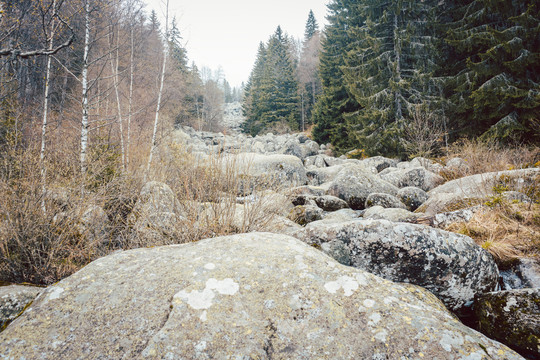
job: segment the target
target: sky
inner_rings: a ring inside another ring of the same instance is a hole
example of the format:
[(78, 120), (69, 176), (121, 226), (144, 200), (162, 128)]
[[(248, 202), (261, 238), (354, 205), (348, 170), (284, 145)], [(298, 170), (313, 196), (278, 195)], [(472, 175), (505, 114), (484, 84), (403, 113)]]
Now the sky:
[[(302, 38), (310, 9), (313, 11), (321, 29), (326, 22), (326, 5), (330, 0), (173, 0), (169, 0), (170, 19), (175, 14), (187, 51), (190, 62), (194, 61), (199, 68), (205, 66), (215, 70), (221, 66), (228, 82), (233, 86), (239, 86), (243, 81), (247, 82), (249, 75), (254, 64), (258, 47), (260, 41), (266, 42), (275, 31), (278, 25), (291, 36)], [(147, 10), (155, 9), (159, 16), (164, 18), (165, 10), (164, 0), (145, 0), (148, 5)]]

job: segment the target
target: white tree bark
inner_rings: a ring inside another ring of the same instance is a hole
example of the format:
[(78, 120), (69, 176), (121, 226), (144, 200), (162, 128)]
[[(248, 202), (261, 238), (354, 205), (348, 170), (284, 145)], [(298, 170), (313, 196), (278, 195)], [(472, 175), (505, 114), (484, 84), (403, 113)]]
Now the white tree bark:
[(131, 26), (130, 37), (131, 42), (130, 57), (130, 81), (129, 90), (128, 109), (127, 130), (126, 153), (126, 166), (129, 166), (130, 158), (129, 159), (130, 149), (130, 142), (131, 140), (130, 135), (131, 129), (132, 107), (133, 92), (134, 72), (134, 30)]
[(169, 41), (168, 21), (169, 1), (170, 0), (166, 0), (165, 32), (164, 48), (163, 55), (163, 61), (160, 82), (160, 86), (158, 96), (157, 106), (155, 115), (155, 119), (152, 138), (151, 148), (148, 160), (146, 172), (145, 177), (149, 173), (153, 156), (157, 145), (157, 133), (159, 122), (159, 118), (161, 107), (161, 101), (163, 90), (164, 80), (168, 55), (169, 47), (168, 41)]
[(82, 85), (82, 110), (81, 133), (81, 140), (80, 158), (81, 172), (83, 176), (86, 174), (87, 168), (87, 151), (88, 141), (89, 119), (88, 83), (89, 52), (90, 42), (90, 0), (85, 0), (85, 37), (83, 61), (82, 73), (82, 77), (81, 81)]
[[(113, 58), (113, 53), (112, 48), (113, 44), (111, 40), (109, 43), (110, 51), (110, 58), (111, 74), (113, 77), (113, 84), (115, 91), (117, 107), (117, 118), (119, 123), (120, 133), (121, 150), (122, 164), (122, 168), (125, 172), (125, 166), (126, 162), (125, 157), (124, 134), (123, 125), (122, 111), (121, 102), (119, 94), (119, 79), (118, 75), (119, 53), (119, 44), (117, 42), (116, 56), (116, 64), (114, 63)], [(117, 41), (119, 41), (119, 30), (118, 32)], [(112, 31), (111, 34), (112, 37)]]
[[(45, 86), (42, 126), (41, 142), (40, 157), (40, 167), (42, 192), (41, 207), (43, 212), (46, 212), (45, 200), (46, 190), (46, 172), (45, 159), (46, 141), (48, 118), (49, 87), (50, 83), (51, 63), (52, 59), (50, 55), (47, 55), (47, 62), (45, 84)], [(56, 5), (56, 0), (53, 0), (52, 9), (52, 14), (49, 37), (47, 40), (48, 46), (48, 51), (53, 49), (55, 26), (55, 19), (57, 10)]]

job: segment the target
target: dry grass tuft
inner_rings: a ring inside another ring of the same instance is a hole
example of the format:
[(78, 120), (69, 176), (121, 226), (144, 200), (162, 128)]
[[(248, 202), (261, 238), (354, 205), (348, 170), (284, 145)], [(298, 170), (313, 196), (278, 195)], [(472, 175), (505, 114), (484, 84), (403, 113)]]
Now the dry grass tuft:
[(451, 224), (446, 230), (464, 234), (474, 239), (477, 243), (492, 254), (499, 265), (504, 266), (521, 257), (531, 257), (540, 258), (540, 204), (502, 201), (475, 214), (469, 222)]
[(489, 142), (477, 140), (463, 140), (449, 147), (447, 151), (448, 155), (441, 159), (444, 164), (447, 160), (456, 157), (462, 158), (467, 162), (467, 167), (456, 171), (445, 171), (440, 174), (448, 180), (451, 180), (466, 176), (483, 173), (537, 167), (540, 165), (540, 148), (536, 146), (501, 146), (494, 142)]

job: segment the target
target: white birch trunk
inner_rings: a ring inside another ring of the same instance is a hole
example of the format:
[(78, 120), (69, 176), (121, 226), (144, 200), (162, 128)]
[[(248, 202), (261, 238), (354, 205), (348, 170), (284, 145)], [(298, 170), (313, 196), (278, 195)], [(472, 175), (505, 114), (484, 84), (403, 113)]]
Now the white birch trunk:
[[(119, 55), (118, 45), (117, 43), (116, 58), (116, 67), (113, 61), (112, 50), (112, 41), (109, 45), (111, 51), (110, 56), (110, 62), (111, 70), (113, 77), (114, 86), (116, 98), (117, 106), (118, 119), (120, 131), (121, 152), (122, 162), (122, 168), (125, 172), (125, 157), (124, 136), (121, 103), (118, 86), (119, 87), (118, 69)], [(119, 37), (119, 31), (117, 35)]]
[(130, 152), (130, 144), (131, 138), (130, 139), (131, 124), (132, 110), (133, 88), (133, 83), (134, 77), (133, 73), (134, 69), (134, 35), (133, 33), (134, 31), (132, 26), (130, 33), (131, 38), (130, 68), (130, 79), (129, 92), (128, 109), (127, 130), (126, 153), (126, 165), (128, 168), (130, 160), (129, 156)]
[(157, 133), (159, 122), (159, 117), (161, 106), (161, 101), (163, 90), (164, 80), (168, 55), (169, 46), (168, 41), (168, 18), (169, 4), (169, 0), (166, 1), (165, 33), (164, 50), (163, 55), (164, 55), (162, 68), (160, 82), (156, 112), (152, 138), (151, 148), (148, 160), (145, 179), (150, 170), (152, 159), (156, 148), (157, 142)]
[(85, 40), (82, 73), (82, 110), (81, 133), (81, 143), (80, 158), (81, 172), (83, 176), (86, 174), (87, 168), (87, 151), (88, 141), (89, 119), (88, 83), (89, 52), (90, 40), (90, 0), (85, 0)]
[[(46, 190), (46, 172), (45, 159), (46, 141), (48, 118), (49, 87), (50, 83), (51, 56), (47, 54), (47, 63), (45, 83), (45, 87), (43, 111), (40, 158), (40, 167), (42, 192), (41, 207), (43, 212), (46, 212), (45, 200)], [(48, 41), (48, 49), (51, 50), (53, 49), (55, 27), (56, 5), (56, 0), (53, 0), (52, 9), (52, 16), (50, 28), (50, 32)]]

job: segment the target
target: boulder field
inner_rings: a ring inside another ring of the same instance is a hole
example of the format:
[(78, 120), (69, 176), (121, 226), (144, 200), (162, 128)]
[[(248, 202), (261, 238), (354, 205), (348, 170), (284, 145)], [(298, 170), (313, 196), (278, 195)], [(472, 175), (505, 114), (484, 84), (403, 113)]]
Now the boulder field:
[(292, 237), (268, 233), (250, 233), (204, 240), (194, 243), (120, 252), (95, 261), (75, 274), (50, 287), (40, 294), (27, 310), (0, 334), (0, 347), (4, 359), (115, 359), (402, 359), (522, 359), (519, 355), (503, 345), (463, 325), (429, 292), (417, 286), (394, 283), (362, 270), (342, 265), (318, 250)]

